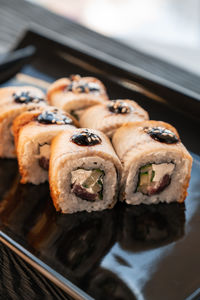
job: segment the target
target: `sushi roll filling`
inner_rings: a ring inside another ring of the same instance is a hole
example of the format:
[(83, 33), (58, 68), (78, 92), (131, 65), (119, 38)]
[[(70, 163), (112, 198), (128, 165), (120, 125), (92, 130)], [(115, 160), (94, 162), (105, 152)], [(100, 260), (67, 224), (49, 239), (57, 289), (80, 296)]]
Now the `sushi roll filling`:
[(97, 169), (88, 170), (84, 169), (78, 169), (76, 170), (71, 172), (71, 192), (75, 194), (78, 197), (84, 200), (91, 202), (97, 201), (103, 199), (103, 185), (104, 171)]
[(174, 163), (163, 163), (161, 164), (149, 164), (144, 166), (139, 169), (138, 182), (136, 192), (141, 192), (142, 194), (149, 195), (149, 196), (157, 194), (161, 192), (169, 185), (171, 181), (171, 177), (175, 167)]
[(47, 171), (49, 170), (49, 159), (45, 158), (47, 157), (42, 156), (39, 160), (39, 166), (43, 169)]
[(43, 169), (47, 171), (49, 170), (49, 166), (50, 150), (50, 145), (46, 143), (45, 143), (41, 145), (39, 145), (39, 155), (37, 155), (39, 166)]
[(79, 121), (81, 116), (87, 107), (83, 108), (82, 108), (75, 110), (71, 110), (70, 113), (75, 119)]

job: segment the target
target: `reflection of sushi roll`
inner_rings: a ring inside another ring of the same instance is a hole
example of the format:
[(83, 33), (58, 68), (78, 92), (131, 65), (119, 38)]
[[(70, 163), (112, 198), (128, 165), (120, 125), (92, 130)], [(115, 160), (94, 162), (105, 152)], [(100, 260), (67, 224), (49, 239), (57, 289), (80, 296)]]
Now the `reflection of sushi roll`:
[[(50, 151), (50, 147), (52, 139), (62, 131), (68, 128), (74, 128), (72, 118), (58, 110), (57, 108), (49, 107), (41, 112), (29, 112), (22, 115), (17, 118), (14, 123), (13, 129), (15, 136), (16, 147), (19, 169), (21, 176), (21, 183), (25, 183), (30, 182), (34, 184), (40, 184), (48, 179), (48, 174)], [(23, 122), (27, 123), (25, 126)]]
[(138, 204), (143, 203), (148, 204), (153, 203), (164, 202), (168, 203), (174, 201), (183, 202), (187, 194), (187, 189), (190, 177), (192, 162), (192, 158), (180, 140), (176, 129), (167, 123), (156, 121), (145, 121), (147, 122), (130, 123), (118, 129), (113, 138), (113, 144), (118, 155), (121, 160), (123, 165), (122, 192), (121, 197), (129, 204)]
[(148, 113), (135, 102), (131, 100), (116, 100), (114, 101), (110, 101), (104, 104), (96, 105), (86, 110), (81, 117), (80, 120), (81, 127), (86, 127), (96, 129), (101, 131), (105, 133), (108, 137), (112, 137), (115, 131), (125, 123), (146, 120), (148, 119)]
[(101, 103), (108, 99), (104, 85), (101, 81), (93, 77), (80, 77), (79, 75), (75, 75), (68, 78), (63, 78), (56, 81), (51, 85), (48, 91), (48, 99), (50, 104), (60, 108), (72, 114), (78, 119), (81, 114), (85, 108)]
[(184, 232), (185, 216), (185, 207), (184, 203), (172, 203), (168, 204), (164, 203), (160, 203), (157, 205), (149, 205), (127, 206), (125, 205), (122, 210), (122, 214), (120, 220), (122, 220), (121, 228), (119, 238), (121, 247), (129, 251), (139, 251), (161, 246), (170, 243), (179, 239), (183, 236)]
[(51, 194), (55, 207), (65, 213), (73, 213), (79, 211), (87, 210), (89, 212), (96, 210), (101, 210), (113, 207), (116, 201), (117, 184), (118, 176), (121, 170), (121, 164), (115, 153), (109, 140), (104, 134), (98, 131), (86, 129), (78, 129), (74, 130), (67, 130), (54, 139), (52, 146), (52, 151), (50, 161), (50, 175), (49, 175)]
[[(91, 275), (90, 279), (86, 288), (86, 292), (92, 296), (97, 300), (108, 299), (117, 300), (121, 299), (126, 300), (135, 300), (140, 298), (136, 297), (134, 291), (131, 291), (135, 288), (132, 284), (130, 289), (130, 285), (126, 284), (123, 280), (114, 273), (104, 268), (97, 268)], [(125, 281), (125, 276), (124, 279)]]
[[(114, 210), (106, 210), (90, 214), (86, 212), (80, 212), (76, 214), (57, 214), (52, 204), (49, 200), (48, 185), (41, 184), (40, 186), (20, 185), (20, 189), (23, 191), (24, 199), (23, 201), (25, 206), (28, 204), (28, 199), (30, 200), (32, 209), (27, 208), (28, 212), (26, 219), (22, 217), (23, 213), (21, 209), (20, 216), (18, 224), (22, 218), (22, 225), (26, 227), (27, 239), (30, 246), (40, 252), (40, 257), (44, 256), (46, 260), (55, 261), (61, 272), (62, 268), (72, 282), (76, 279), (81, 279), (93, 269), (101, 260), (106, 254), (112, 246), (115, 240), (117, 227), (114, 216)], [(22, 199), (18, 197), (18, 201)], [(14, 215), (14, 222), (16, 220)]]
[(44, 99), (44, 95), (42, 91), (36, 88), (30, 87), (11, 87), (5, 88), (0, 89), (0, 109), (1, 107), (0, 114), (0, 157), (12, 158), (16, 157), (12, 127), (13, 120), (20, 114), (25, 111), (34, 109), (35, 108), (43, 107), (46, 105), (46, 101)]
[(86, 212), (70, 215), (58, 215), (57, 222), (58, 226), (57, 230), (60, 234), (59, 238), (57, 238), (56, 243), (52, 241), (52, 246), (51, 251), (56, 251), (56, 260), (60, 262), (64, 266), (78, 279), (78, 278), (82, 279), (87, 274), (89, 274), (96, 265), (100, 264), (101, 260), (107, 253), (114, 243), (116, 234), (116, 224), (114, 218), (113, 210), (107, 210), (99, 212), (93, 212), (91, 215)]

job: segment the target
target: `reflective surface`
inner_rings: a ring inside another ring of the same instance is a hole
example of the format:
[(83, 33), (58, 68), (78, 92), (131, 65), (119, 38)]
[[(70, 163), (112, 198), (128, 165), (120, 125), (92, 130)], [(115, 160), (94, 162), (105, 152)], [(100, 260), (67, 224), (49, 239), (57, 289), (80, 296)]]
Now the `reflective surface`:
[[(194, 160), (188, 198), (184, 204), (169, 204), (130, 206), (118, 203), (113, 210), (100, 212), (88, 213), (84, 212), (71, 215), (62, 215), (56, 212), (50, 198), (48, 184), (37, 186), (20, 184), (15, 160), (0, 160), (0, 229), (33, 254), (59, 273), (64, 276), (96, 299), (120, 299), (177, 300), (185, 298), (200, 286), (200, 262), (199, 258), (200, 244), (200, 157), (193, 153)], [(176, 126), (185, 145), (192, 151), (198, 153), (199, 149), (198, 139), (199, 133), (197, 125), (190, 120), (140, 94), (125, 88), (109, 80), (73, 65), (69, 62), (63, 62), (57, 57), (50, 58), (40, 55), (32, 65), (25, 68), (24, 72), (49, 81), (61, 76), (76, 73), (95, 75), (104, 81), (111, 98), (133, 98), (149, 111), (151, 118), (167, 121)], [(12, 80), (9, 84), (16, 83)]]
[[(56, 213), (49, 195), (48, 184), (37, 186), (19, 184), (17, 175), (14, 179), (11, 173), (10, 178), (12, 184), (9, 190), (1, 198), (0, 206), (1, 230), (12, 232), (18, 242), (46, 263), (97, 299), (101, 299), (106, 295), (107, 299), (124, 299), (151, 299), (181, 299), (198, 279), (200, 265), (198, 255), (200, 248), (199, 233), (200, 215), (199, 217), (200, 201), (199, 181), (200, 175), (200, 161), (195, 156), (190, 187), (186, 205), (174, 203), (169, 204), (130, 206), (119, 203), (113, 210), (100, 212), (88, 213), (84, 212), (71, 215), (63, 215)], [(4, 172), (14, 161), (1, 161), (0, 172)], [(11, 170), (17, 172), (16, 163)], [(163, 296), (163, 291), (167, 291), (167, 297)], [(0, 184), (0, 191), (4, 190), (2, 184)], [(182, 286), (184, 282), (188, 282), (186, 286)]]

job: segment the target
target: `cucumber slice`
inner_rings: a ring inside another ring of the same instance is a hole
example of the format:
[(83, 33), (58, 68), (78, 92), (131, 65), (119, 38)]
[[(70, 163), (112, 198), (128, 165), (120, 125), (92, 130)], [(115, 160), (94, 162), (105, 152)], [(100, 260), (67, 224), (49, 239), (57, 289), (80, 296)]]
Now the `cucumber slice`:
[(140, 168), (140, 173), (142, 170), (142, 174), (144, 172), (148, 172), (151, 168), (152, 170), (152, 164), (147, 164), (149, 165), (146, 165)]
[(148, 168), (152, 166), (152, 164), (148, 164), (146, 165), (141, 167), (140, 170), (145, 170), (143, 169)]
[(151, 177), (151, 182), (152, 182), (155, 176), (155, 172), (156, 171), (152, 170)]
[(82, 186), (85, 188), (89, 188), (89, 186), (88, 185), (83, 183)]

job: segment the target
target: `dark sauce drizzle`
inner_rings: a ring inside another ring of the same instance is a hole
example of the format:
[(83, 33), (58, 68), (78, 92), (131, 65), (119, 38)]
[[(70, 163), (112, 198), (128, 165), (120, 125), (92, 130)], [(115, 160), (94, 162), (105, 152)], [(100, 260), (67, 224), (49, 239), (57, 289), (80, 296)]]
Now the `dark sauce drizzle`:
[(33, 103), (38, 103), (43, 101), (44, 102), (45, 100), (41, 98), (31, 95), (29, 91), (26, 92), (22, 91), (24, 92), (17, 93), (13, 93), (13, 98), (16, 103), (24, 104)]
[(58, 125), (73, 124), (73, 123), (72, 119), (71, 119), (65, 115), (64, 115), (60, 113), (59, 114), (57, 110), (53, 111), (45, 111), (40, 114), (37, 118), (37, 119), (39, 123), (48, 124), (54, 124)]
[(171, 131), (165, 128), (161, 127), (145, 127), (144, 130), (147, 134), (149, 134), (151, 138), (162, 143), (171, 144), (177, 143), (179, 140), (177, 136)]
[(132, 111), (132, 107), (126, 103), (120, 100), (116, 100), (114, 101), (110, 101), (110, 102), (107, 106), (108, 110), (113, 113), (118, 114), (127, 114), (131, 112)]
[(88, 131), (89, 130), (84, 130), (79, 133), (72, 136), (71, 139), (72, 142), (80, 146), (93, 146), (101, 143), (102, 142), (101, 138), (97, 135), (93, 133)]

